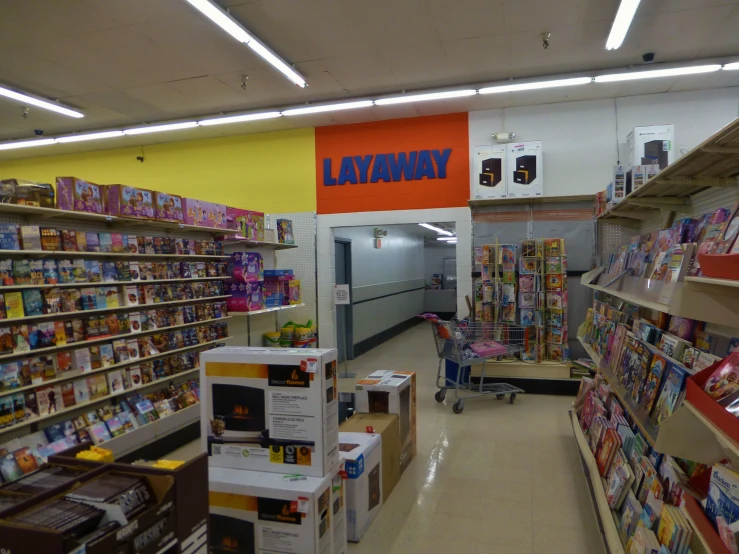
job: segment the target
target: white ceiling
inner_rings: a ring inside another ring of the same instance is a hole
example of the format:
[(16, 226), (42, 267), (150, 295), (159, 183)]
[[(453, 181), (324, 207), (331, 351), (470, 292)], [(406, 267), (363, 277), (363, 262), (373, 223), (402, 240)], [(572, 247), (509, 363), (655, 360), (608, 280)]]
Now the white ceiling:
[[(193, 9), (185, 0), (0, 0), (0, 82), (46, 97), (56, 98), (85, 112), (86, 118), (78, 120), (34, 108), (25, 120), (17, 103), (0, 97), (0, 139), (33, 137), (33, 129), (43, 129), (47, 135), (131, 125), (227, 112), (391, 93), (407, 90), (617, 67), (640, 63), (643, 52), (655, 51), (658, 61), (680, 61), (701, 58), (739, 59), (739, 0), (643, 0), (624, 45), (616, 52), (603, 49), (619, 0), (218, 0), (243, 24), (301, 72), (311, 86), (301, 90)], [(300, 127), (542, 103), (739, 85), (739, 71), (705, 76), (480, 97), (289, 118), (246, 124), (5, 152), (1, 158), (33, 156)], [(551, 46), (544, 51), (539, 34), (551, 31)], [(246, 91), (241, 88), (242, 75), (249, 75)]]

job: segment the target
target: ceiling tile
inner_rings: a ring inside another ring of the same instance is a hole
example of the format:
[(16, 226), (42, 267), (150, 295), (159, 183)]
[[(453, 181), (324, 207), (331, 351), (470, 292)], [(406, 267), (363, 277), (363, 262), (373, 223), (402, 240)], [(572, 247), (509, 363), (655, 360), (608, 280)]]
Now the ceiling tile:
[(364, 0), (345, 0), (346, 9), (352, 19), (370, 40), (377, 49), (394, 49), (413, 46), (423, 45), (434, 46), (440, 42), (434, 23), (422, 0), (375, 0), (368, 2)]
[(434, 24), (440, 40), (447, 41), (501, 34), (505, 32), (504, 11), (504, 0), (425, 0), (426, 8)]
[(509, 45), (506, 35), (482, 37), (446, 42), (442, 45), (449, 63), (452, 67), (464, 72), (464, 78), (469, 82), (498, 80), (508, 76), (510, 58)]
[(120, 25), (118, 21), (104, 12), (90, 5), (84, 0), (66, 0), (61, 2), (56, 0), (0, 0), (0, 11), (3, 15), (2, 19), (9, 19), (15, 25), (33, 31), (26, 39), (35, 39), (49, 33), (56, 35), (70, 36), (116, 28)]
[(129, 25), (177, 17), (189, 13), (189, 8), (184, 0), (84, 0), (91, 8), (106, 14), (121, 24)]
[(444, 48), (440, 44), (429, 46), (415, 46), (391, 50), (380, 51), (382, 56), (397, 78), (401, 88), (410, 90), (434, 86), (441, 84), (449, 84), (457, 77), (465, 74), (463, 69), (454, 67), (447, 58)]
[(571, 24), (577, 20), (578, 0), (559, 0), (555, 2), (543, 2), (539, 0), (505, 0), (504, 14), (506, 29), (509, 33), (525, 31), (535, 31), (539, 33), (548, 31), (555, 27)]
[(357, 54), (325, 59), (321, 61), (330, 75), (347, 90), (352, 91), (359, 89), (373, 89), (377, 90), (384, 87), (394, 87), (398, 85), (398, 80), (380, 54), (376, 52)]
[(153, 121), (167, 117), (167, 112), (159, 107), (128, 94), (126, 91), (119, 91), (117, 90), (85, 95), (82, 97), (85, 101), (109, 110), (113, 112), (125, 115), (131, 123), (139, 123), (143, 121)]
[(374, 50), (374, 46), (355, 18), (350, 6), (343, 0), (261, 0), (260, 2), (241, 5), (232, 8), (231, 14), (261, 40), (290, 63), (336, 57), (344, 55), (365, 53)]

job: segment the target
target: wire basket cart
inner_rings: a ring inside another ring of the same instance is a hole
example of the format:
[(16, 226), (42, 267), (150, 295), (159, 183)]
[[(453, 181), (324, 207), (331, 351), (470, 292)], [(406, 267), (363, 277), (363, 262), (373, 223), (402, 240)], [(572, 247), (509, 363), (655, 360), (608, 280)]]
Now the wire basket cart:
[[(517, 393), (525, 393), (522, 389), (506, 383), (485, 384), (486, 365), (489, 360), (501, 361), (515, 359), (536, 337), (532, 335), (530, 327), (488, 322), (477, 322), (456, 319), (449, 321), (431, 321), (435, 344), (439, 360), (437, 374), (436, 384), (439, 389), (435, 395), (436, 401), (441, 402), (445, 399), (447, 390), (454, 389), (456, 401), (452, 409), (457, 414), (463, 411), (465, 401), (475, 398), (493, 395), (501, 401), (508, 394), (510, 403), (514, 403)], [(455, 377), (446, 373), (442, 375), (442, 366), (446, 359), (459, 365)], [(470, 365), (482, 364), (479, 384), (473, 383), (470, 377)]]

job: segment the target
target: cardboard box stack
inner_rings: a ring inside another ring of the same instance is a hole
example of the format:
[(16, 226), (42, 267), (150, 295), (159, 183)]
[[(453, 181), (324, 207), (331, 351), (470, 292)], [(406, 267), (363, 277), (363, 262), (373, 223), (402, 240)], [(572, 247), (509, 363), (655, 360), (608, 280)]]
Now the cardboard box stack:
[(343, 480), (340, 475), (336, 349), (219, 348), (201, 358), (201, 444), (209, 459), (210, 546), (213, 553), (270, 551), (312, 554), (340, 554), (346, 551), (346, 506)]

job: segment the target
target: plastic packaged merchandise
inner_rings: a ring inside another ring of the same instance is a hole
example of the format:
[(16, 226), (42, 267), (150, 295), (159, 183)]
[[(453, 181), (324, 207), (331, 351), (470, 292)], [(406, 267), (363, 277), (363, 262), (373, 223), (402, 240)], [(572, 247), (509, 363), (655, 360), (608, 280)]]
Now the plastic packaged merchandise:
[(55, 194), (52, 185), (20, 179), (4, 179), (0, 181), (0, 203), (5, 203), (32, 206), (51, 208), (55, 208)]

